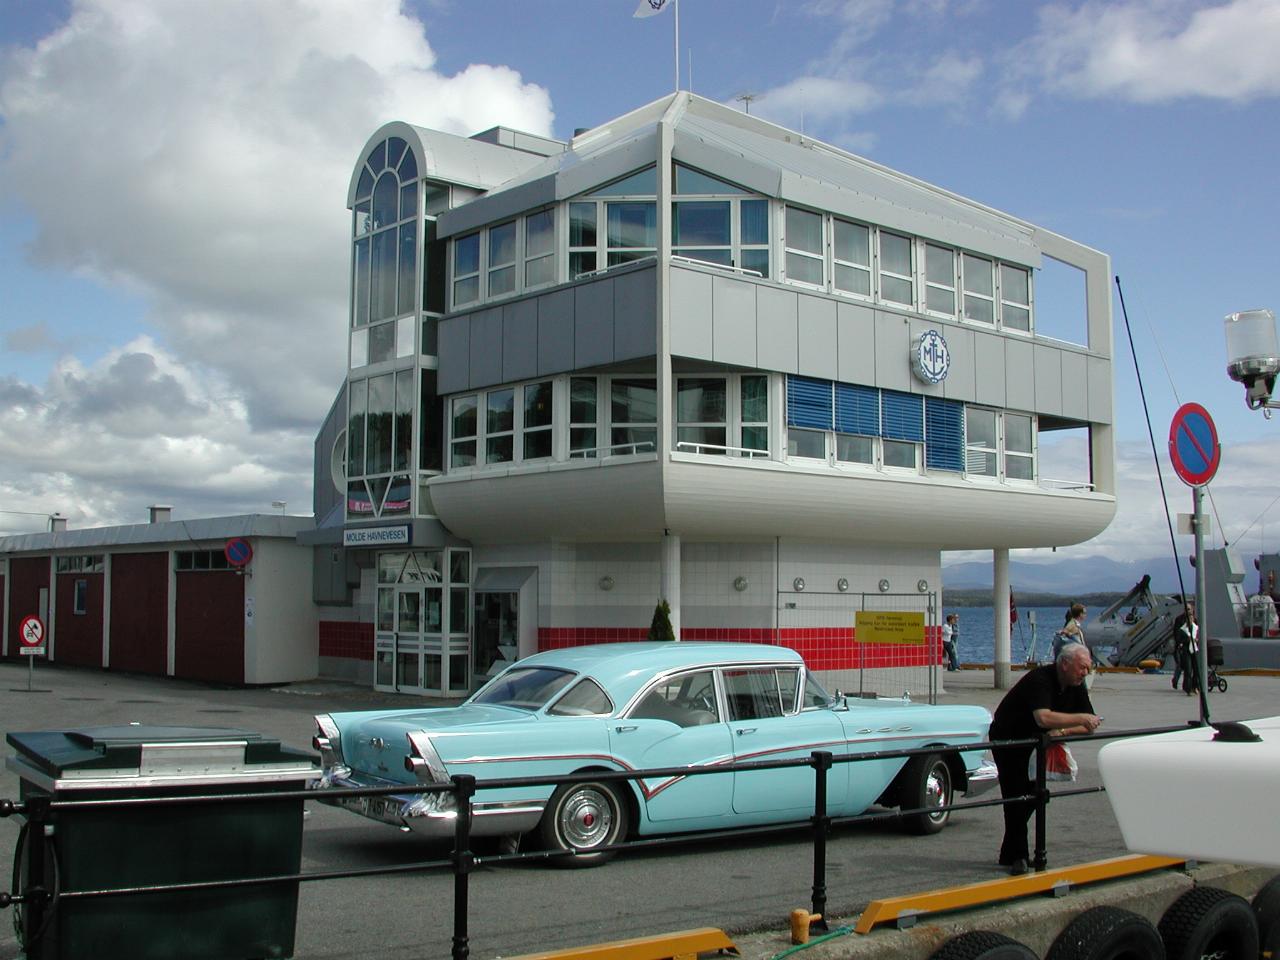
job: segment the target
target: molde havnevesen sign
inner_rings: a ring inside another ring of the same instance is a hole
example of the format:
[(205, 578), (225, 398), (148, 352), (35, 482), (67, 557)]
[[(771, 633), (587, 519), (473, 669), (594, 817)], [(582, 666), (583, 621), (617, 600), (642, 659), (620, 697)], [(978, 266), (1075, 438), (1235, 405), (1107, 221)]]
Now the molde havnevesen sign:
[(930, 384), (938, 384), (946, 378), (950, 364), (950, 351), (945, 339), (937, 330), (930, 329), (921, 334), (912, 345), (912, 369), (918, 379)]
[(877, 611), (858, 611), (855, 615), (856, 641), (864, 643), (923, 644), (925, 640), (925, 614), (920, 612)]
[(366, 547), (408, 545), (410, 541), (410, 527), (406, 525), (385, 527), (345, 529), (343, 535), (343, 546), (348, 547)]

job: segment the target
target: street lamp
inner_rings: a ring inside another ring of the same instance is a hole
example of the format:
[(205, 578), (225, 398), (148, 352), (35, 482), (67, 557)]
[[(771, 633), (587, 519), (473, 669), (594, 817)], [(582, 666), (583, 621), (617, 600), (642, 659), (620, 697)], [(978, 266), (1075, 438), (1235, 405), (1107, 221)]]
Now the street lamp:
[(1277, 374), (1280, 370), (1280, 345), (1278, 341), (1274, 312), (1268, 309), (1257, 309), (1228, 314), (1224, 321), (1228, 358), (1227, 371), (1230, 377), (1245, 386), (1247, 406), (1251, 409), (1263, 409), (1265, 417), (1271, 417), (1270, 410), (1280, 407), (1280, 401), (1273, 401), (1272, 396)]

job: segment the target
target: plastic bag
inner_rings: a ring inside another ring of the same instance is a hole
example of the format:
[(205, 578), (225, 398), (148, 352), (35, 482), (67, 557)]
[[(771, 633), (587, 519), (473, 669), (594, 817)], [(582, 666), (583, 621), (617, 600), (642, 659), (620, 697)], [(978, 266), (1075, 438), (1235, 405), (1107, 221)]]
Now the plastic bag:
[[(1053, 742), (1047, 747), (1045, 756), (1046, 770), (1046, 781), (1072, 781), (1076, 779), (1078, 769), (1076, 761), (1065, 743)], [(1034, 780), (1036, 776), (1036, 753), (1030, 755), (1028, 774), (1029, 779)]]

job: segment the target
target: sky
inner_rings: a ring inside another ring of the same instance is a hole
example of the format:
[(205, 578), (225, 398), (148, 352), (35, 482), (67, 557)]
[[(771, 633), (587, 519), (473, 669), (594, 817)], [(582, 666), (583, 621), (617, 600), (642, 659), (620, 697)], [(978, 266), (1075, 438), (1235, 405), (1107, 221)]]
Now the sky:
[[(346, 185), (366, 139), (385, 121), (399, 120), (465, 135), (499, 124), (563, 139), (667, 94), (675, 87), (672, 10), (637, 20), (634, 0), (210, 0), (0, 0), (0, 534), (41, 530), (56, 511), (74, 528), (145, 521), (150, 503), (172, 504), (175, 518), (310, 510), (313, 439), (344, 377), (349, 219)], [(1222, 445), (1221, 469), (1209, 488), (1214, 530), (1249, 554), (1280, 548), (1279, 426), (1246, 409), (1241, 388), (1226, 377), (1223, 315), (1280, 304), (1280, 0), (1061, 0), (679, 0), (681, 85), (1019, 217), (1107, 253), (1121, 283), (1170, 510), (1189, 513), (1192, 494), (1170, 471), (1167, 452), (1170, 418), (1181, 403), (1198, 401), (1215, 417)], [(1106, 533), (1080, 546), (1014, 553), (1018, 559), (1167, 555), (1170, 543), (1124, 316), (1113, 295), (1118, 514)], [(1074, 437), (1044, 447), (1042, 474), (1083, 476), (1084, 448)]]

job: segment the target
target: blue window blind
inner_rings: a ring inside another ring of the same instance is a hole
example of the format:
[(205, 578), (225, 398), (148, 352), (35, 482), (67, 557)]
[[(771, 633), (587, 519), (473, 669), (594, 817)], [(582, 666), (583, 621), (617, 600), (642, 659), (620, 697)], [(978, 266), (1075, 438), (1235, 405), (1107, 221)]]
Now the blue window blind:
[(830, 381), (788, 376), (787, 381), (787, 425), (808, 428), (830, 430), (833, 426), (833, 414), (832, 385)]
[(877, 388), (841, 383), (835, 383), (835, 428), (838, 432), (868, 436), (878, 436), (880, 432), (880, 392)]
[(922, 396), (885, 390), (881, 392), (882, 406), (882, 436), (888, 439), (905, 441), (920, 442), (924, 441), (923, 407)]
[(926, 449), (926, 466), (931, 469), (964, 471), (964, 412), (962, 402), (929, 397), (925, 399)]

